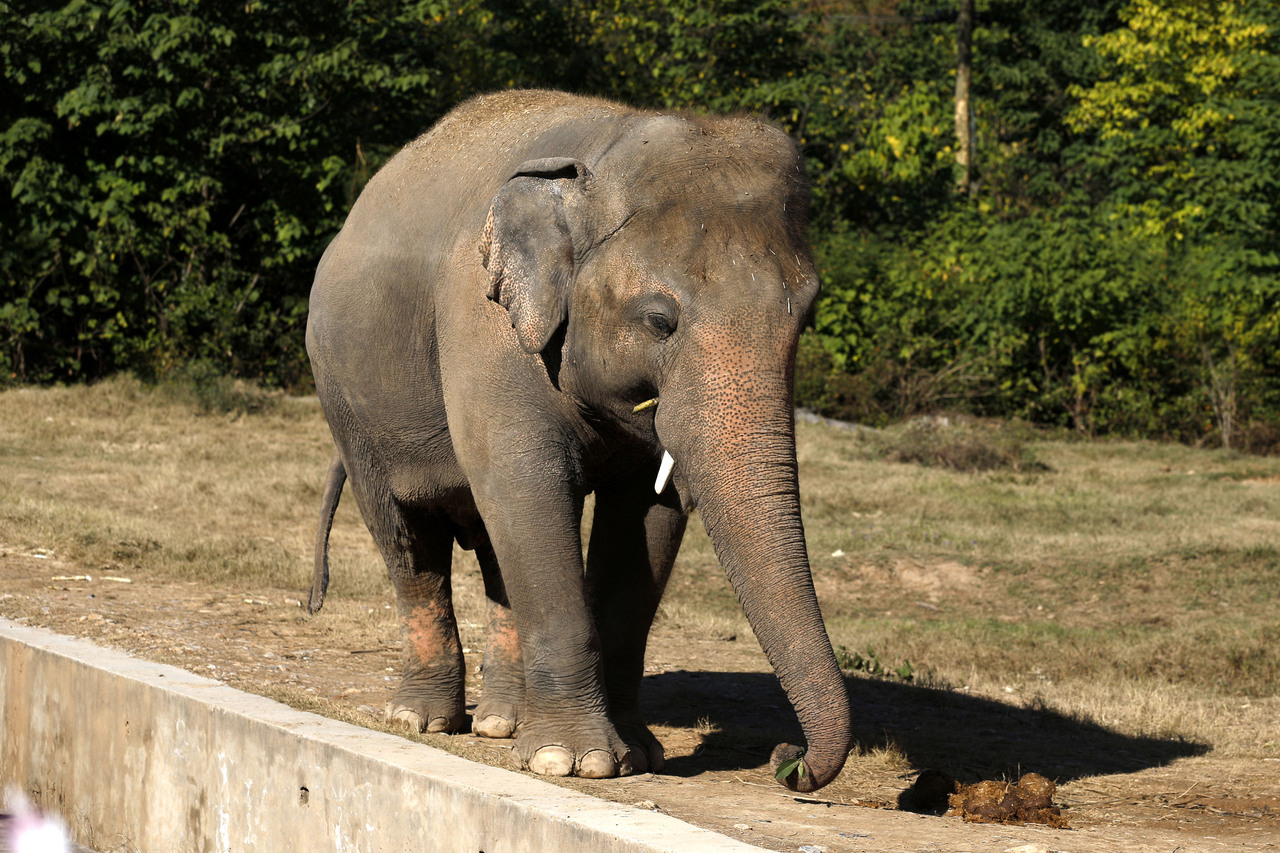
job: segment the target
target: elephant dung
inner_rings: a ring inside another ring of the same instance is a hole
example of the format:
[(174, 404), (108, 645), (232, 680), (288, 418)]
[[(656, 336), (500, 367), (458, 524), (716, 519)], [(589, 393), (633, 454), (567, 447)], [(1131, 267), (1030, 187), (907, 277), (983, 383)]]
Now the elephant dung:
[(1051, 803), (1056, 789), (1055, 783), (1040, 774), (1028, 773), (1021, 778), (1016, 785), (1008, 782), (982, 781), (972, 785), (962, 785), (957, 792), (949, 796), (950, 814), (959, 815), (967, 822), (993, 823), (1016, 825), (1029, 823), (1042, 824), (1057, 828), (1065, 828), (1069, 825), (1059, 809)]

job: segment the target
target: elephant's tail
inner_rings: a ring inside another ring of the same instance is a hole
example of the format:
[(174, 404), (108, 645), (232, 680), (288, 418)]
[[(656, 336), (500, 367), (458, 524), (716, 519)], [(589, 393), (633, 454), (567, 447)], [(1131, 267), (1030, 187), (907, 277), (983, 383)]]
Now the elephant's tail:
[(329, 580), (328, 552), (329, 536), (334, 516), (336, 512), (346, 478), (346, 472), (339, 454), (335, 451), (327, 474), (315, 546), (313, 583), (308, 603), (308, 609), (311, 614), (318, 612), (323, 605)]

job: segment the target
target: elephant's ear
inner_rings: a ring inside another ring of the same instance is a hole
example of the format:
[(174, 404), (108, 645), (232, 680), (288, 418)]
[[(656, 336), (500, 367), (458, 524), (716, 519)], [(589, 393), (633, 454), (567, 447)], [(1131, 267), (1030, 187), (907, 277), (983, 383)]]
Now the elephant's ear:
[(488, 276), (487, 297), (506, 308), (522, 348), (529, 353), (541, 352), (565, 319), (577, 258), (574, 225), (578, 199), (592, 172), (581, 162), (567, 158), (549, 158), (523, 163), (494, 198), (484, 230), (481, 253)]

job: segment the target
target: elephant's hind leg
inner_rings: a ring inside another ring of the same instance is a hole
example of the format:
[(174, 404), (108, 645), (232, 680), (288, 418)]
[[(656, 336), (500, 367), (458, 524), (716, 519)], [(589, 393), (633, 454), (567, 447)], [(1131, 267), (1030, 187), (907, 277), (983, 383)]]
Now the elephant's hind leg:
[(371, 532), (383, 555), (395, 590), (402, 646), (402, 681), (386, 708), (387, 721), (400, 723), (418, 731), (449, 732), (460, 730), (466, 723), (464, 696), (465, 665), (453, 607), (450, 582), (453, 536), (450, 526), (440, 518), (407, 514), (392, 498), (379, 502), (375, 512), (366, 514)]
[(510, 608), (496, 557), (486, 535), (477, 545), (476, 554), (482, 570), (488, 609), (487, 639), (483, 665), (483, 694), (474, 712), (472, 732), (480, 736), (494, 738), (508, 738), (514, 735), (523, 714), (525, 686), (522, 650), (513, 614)]

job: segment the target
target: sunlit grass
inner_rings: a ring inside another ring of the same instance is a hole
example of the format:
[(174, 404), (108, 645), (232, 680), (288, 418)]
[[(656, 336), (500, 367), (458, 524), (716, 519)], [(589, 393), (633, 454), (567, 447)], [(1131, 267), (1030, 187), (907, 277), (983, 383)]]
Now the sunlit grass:
[[(304, 520), (317, 512), (324, 467), (331, 445), (316, 401), (279, 399), (262, 414), (206, 413), (188, 401), (162, 393), (149, 393), (136, 381), (123, 376), (92, 387), (10, 391), (0, 397), (0, 519), (6, 548), (51, 548), (62, 558), (92, 566), (134, 566), (165, 576), (295, 589), (309, 583), (311, 532)], [(349, 536), (360, 520), (347, 512), (334, 536)]]
[[(900, 441), (919, 451), (920, 436), (904, 426), (881, 432), (853, 432), (805, 423), (797, 425), (802, 495), (814, 579), (834, 644), (873, 654), (889, 669), (910, 662), (916, 682), (1045, 707), (1145, 736), (1195, 738), (1244, 757), (1263, 749), (1246, 733), (1225, 734), (1214, 727), (1247, 703), (1276, 696), (1280, 671), (1280, 460), (1140, 442), (1089, 443), (1039, 439), (1016, 426), (1017, 454), (1003, 467), (975, 470), (892, 461)], [(127, 377), (96, 385), (0, 393), (0, 549), (49, 551), (86, 569), (124, 571), (302, 596), (310, 586), (313, 538), (331, 442), (316, 400), (273, 397), (248, 388), (222, 387), (216, 406), (172, 390), (153, 392)], [(659, 627), (710, 640), (752, 641), (746, 622), (695, 516), (659, 617)], [(389, 598), (385, 568), (350, 498), (340, 508), (332, 534), (332, 601)], [(454, 572), (464, 644), (483, 641), (482, 595), (473, 556), (459, 551)], [(988, 439), (1007, 449), (999, 424), (965, 432), (965, 442)]]

